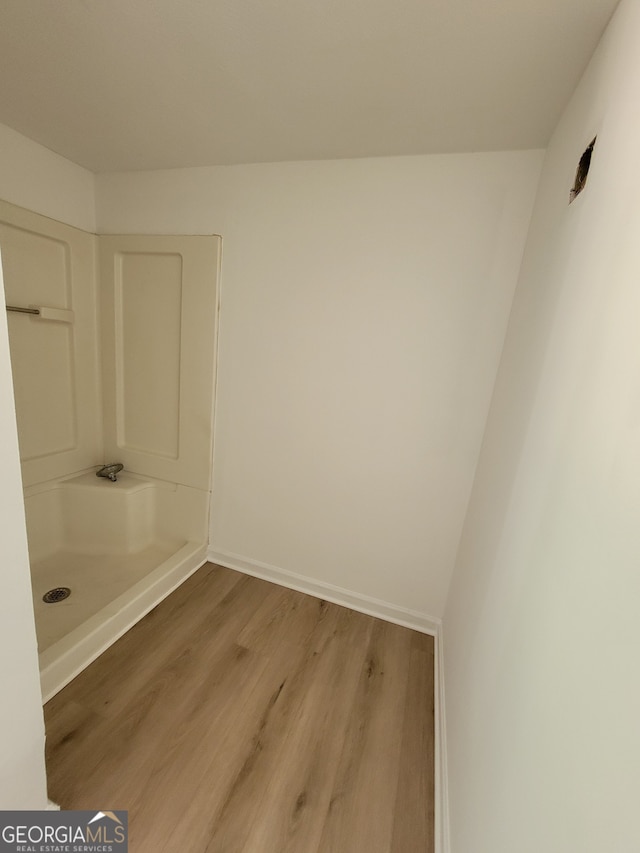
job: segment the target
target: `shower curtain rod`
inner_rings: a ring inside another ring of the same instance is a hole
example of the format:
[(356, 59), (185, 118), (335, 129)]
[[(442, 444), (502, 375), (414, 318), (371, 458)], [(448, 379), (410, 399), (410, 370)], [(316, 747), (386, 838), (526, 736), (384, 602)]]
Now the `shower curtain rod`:
[(40, 308), (28, 308), (6, 305), (6, 310), (9, 312), (14, 312), (35, 315), (40, 315)]
[(14, 312), (22, 314), (33, 315), (44, 321), (55, 321), (70, 324), (74, 322), (74, 312), (69, 309), (54, 308), (45, 306), (22, 307), (10, 305), (6, 305), (7, 312)]

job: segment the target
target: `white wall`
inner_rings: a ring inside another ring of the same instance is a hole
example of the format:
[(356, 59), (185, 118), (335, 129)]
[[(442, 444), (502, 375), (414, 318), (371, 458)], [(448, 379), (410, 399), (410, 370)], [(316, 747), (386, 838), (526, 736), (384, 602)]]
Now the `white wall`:
[[(640, 634), (638, 628), (640, 599), (640, 175), (638, 171), (640, 71), (640, 4), (635, 0), (623, 1), (549, 146), (520, 281), (444, 621), (446, 690), (453, 853), (635, 853), (640, 847), (637, 798), (640, 787)], [(597, 131), (598, 140), (586, 189), (570, 207), (567, 202), (578, 159)]]
[(541, 164), (540, 151), (241, 166), (96, 176), (98, 232), (220, 233), (223, 237), (222, 302), (214, 475), (212, 549), (232, 562), (261, 563), (427, 615), (440, 617), (468, 499)]
[[(0, 809), (42, 809), (47, 803), (44, 758), (44, 728), (41, 701), (35, 629), (29, 575), (29, 568), (20, 472), (5, 312), (0, 312), (0, 469), (2, 473), (2, 486), (0, 492), (0, 563), (2, 567), (2, 597), (0, 601), (0, 671), (2, 675), (2, 693), (0, 701), (0, 730), (3, 734), (0, 767)], [(0, 297), (2, 293), (2, 276), (0, 267)]]
[(91, 232), (95, 232), (95, 211), (94, 174), (60, 156), (4, 125), (0, 124), (0, 199), (4, 200), (60, 221)]

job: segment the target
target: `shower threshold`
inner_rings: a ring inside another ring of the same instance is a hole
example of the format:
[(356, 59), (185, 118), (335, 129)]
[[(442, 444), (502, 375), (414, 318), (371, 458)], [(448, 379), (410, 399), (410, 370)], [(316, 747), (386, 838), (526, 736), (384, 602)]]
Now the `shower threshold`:
[[(43, 702), (47, 701), (177, 587), (206, 561), (206, 547), (201, 543), (187, 542), (173, 545), (153, 545), (137, 553), (123, 556), (87, 554), (60, 551), (32, 565), (32, 583)], [(49, 604), (42, 601), (42, 595), (48, 590), (59, 585), (71, 588), (71, 596), (57, 603)]]

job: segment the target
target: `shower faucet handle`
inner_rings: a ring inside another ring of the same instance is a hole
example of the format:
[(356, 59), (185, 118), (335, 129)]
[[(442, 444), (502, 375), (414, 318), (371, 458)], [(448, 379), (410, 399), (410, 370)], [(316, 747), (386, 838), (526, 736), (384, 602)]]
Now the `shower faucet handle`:
[(112, 464), (107, 464), (102, 467), (96, 472), (96, 476), (108, 479), (112, 482), (117, 482), (117, 474), (123, 471), (124, 465), (120, 463), (110, 463)]

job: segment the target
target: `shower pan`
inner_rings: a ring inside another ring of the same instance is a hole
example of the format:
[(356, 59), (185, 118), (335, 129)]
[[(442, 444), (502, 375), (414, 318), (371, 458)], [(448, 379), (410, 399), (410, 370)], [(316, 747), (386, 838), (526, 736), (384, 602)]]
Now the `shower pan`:
[[(205, 547), (202, 540), (206, 519), (199, 496), (187, 488), (127, 472), (120, 473), (116, 482), (96, 478), (95, 471), (91, 471), (25, 489), (25, 505), (34, 607), (39, 650), (42, 688), (45, 701), (175, 587), (205, 561)], [(63, 584), (71, 590), (71, 594), (51, 604), (42, 600), (46, 592)]]

